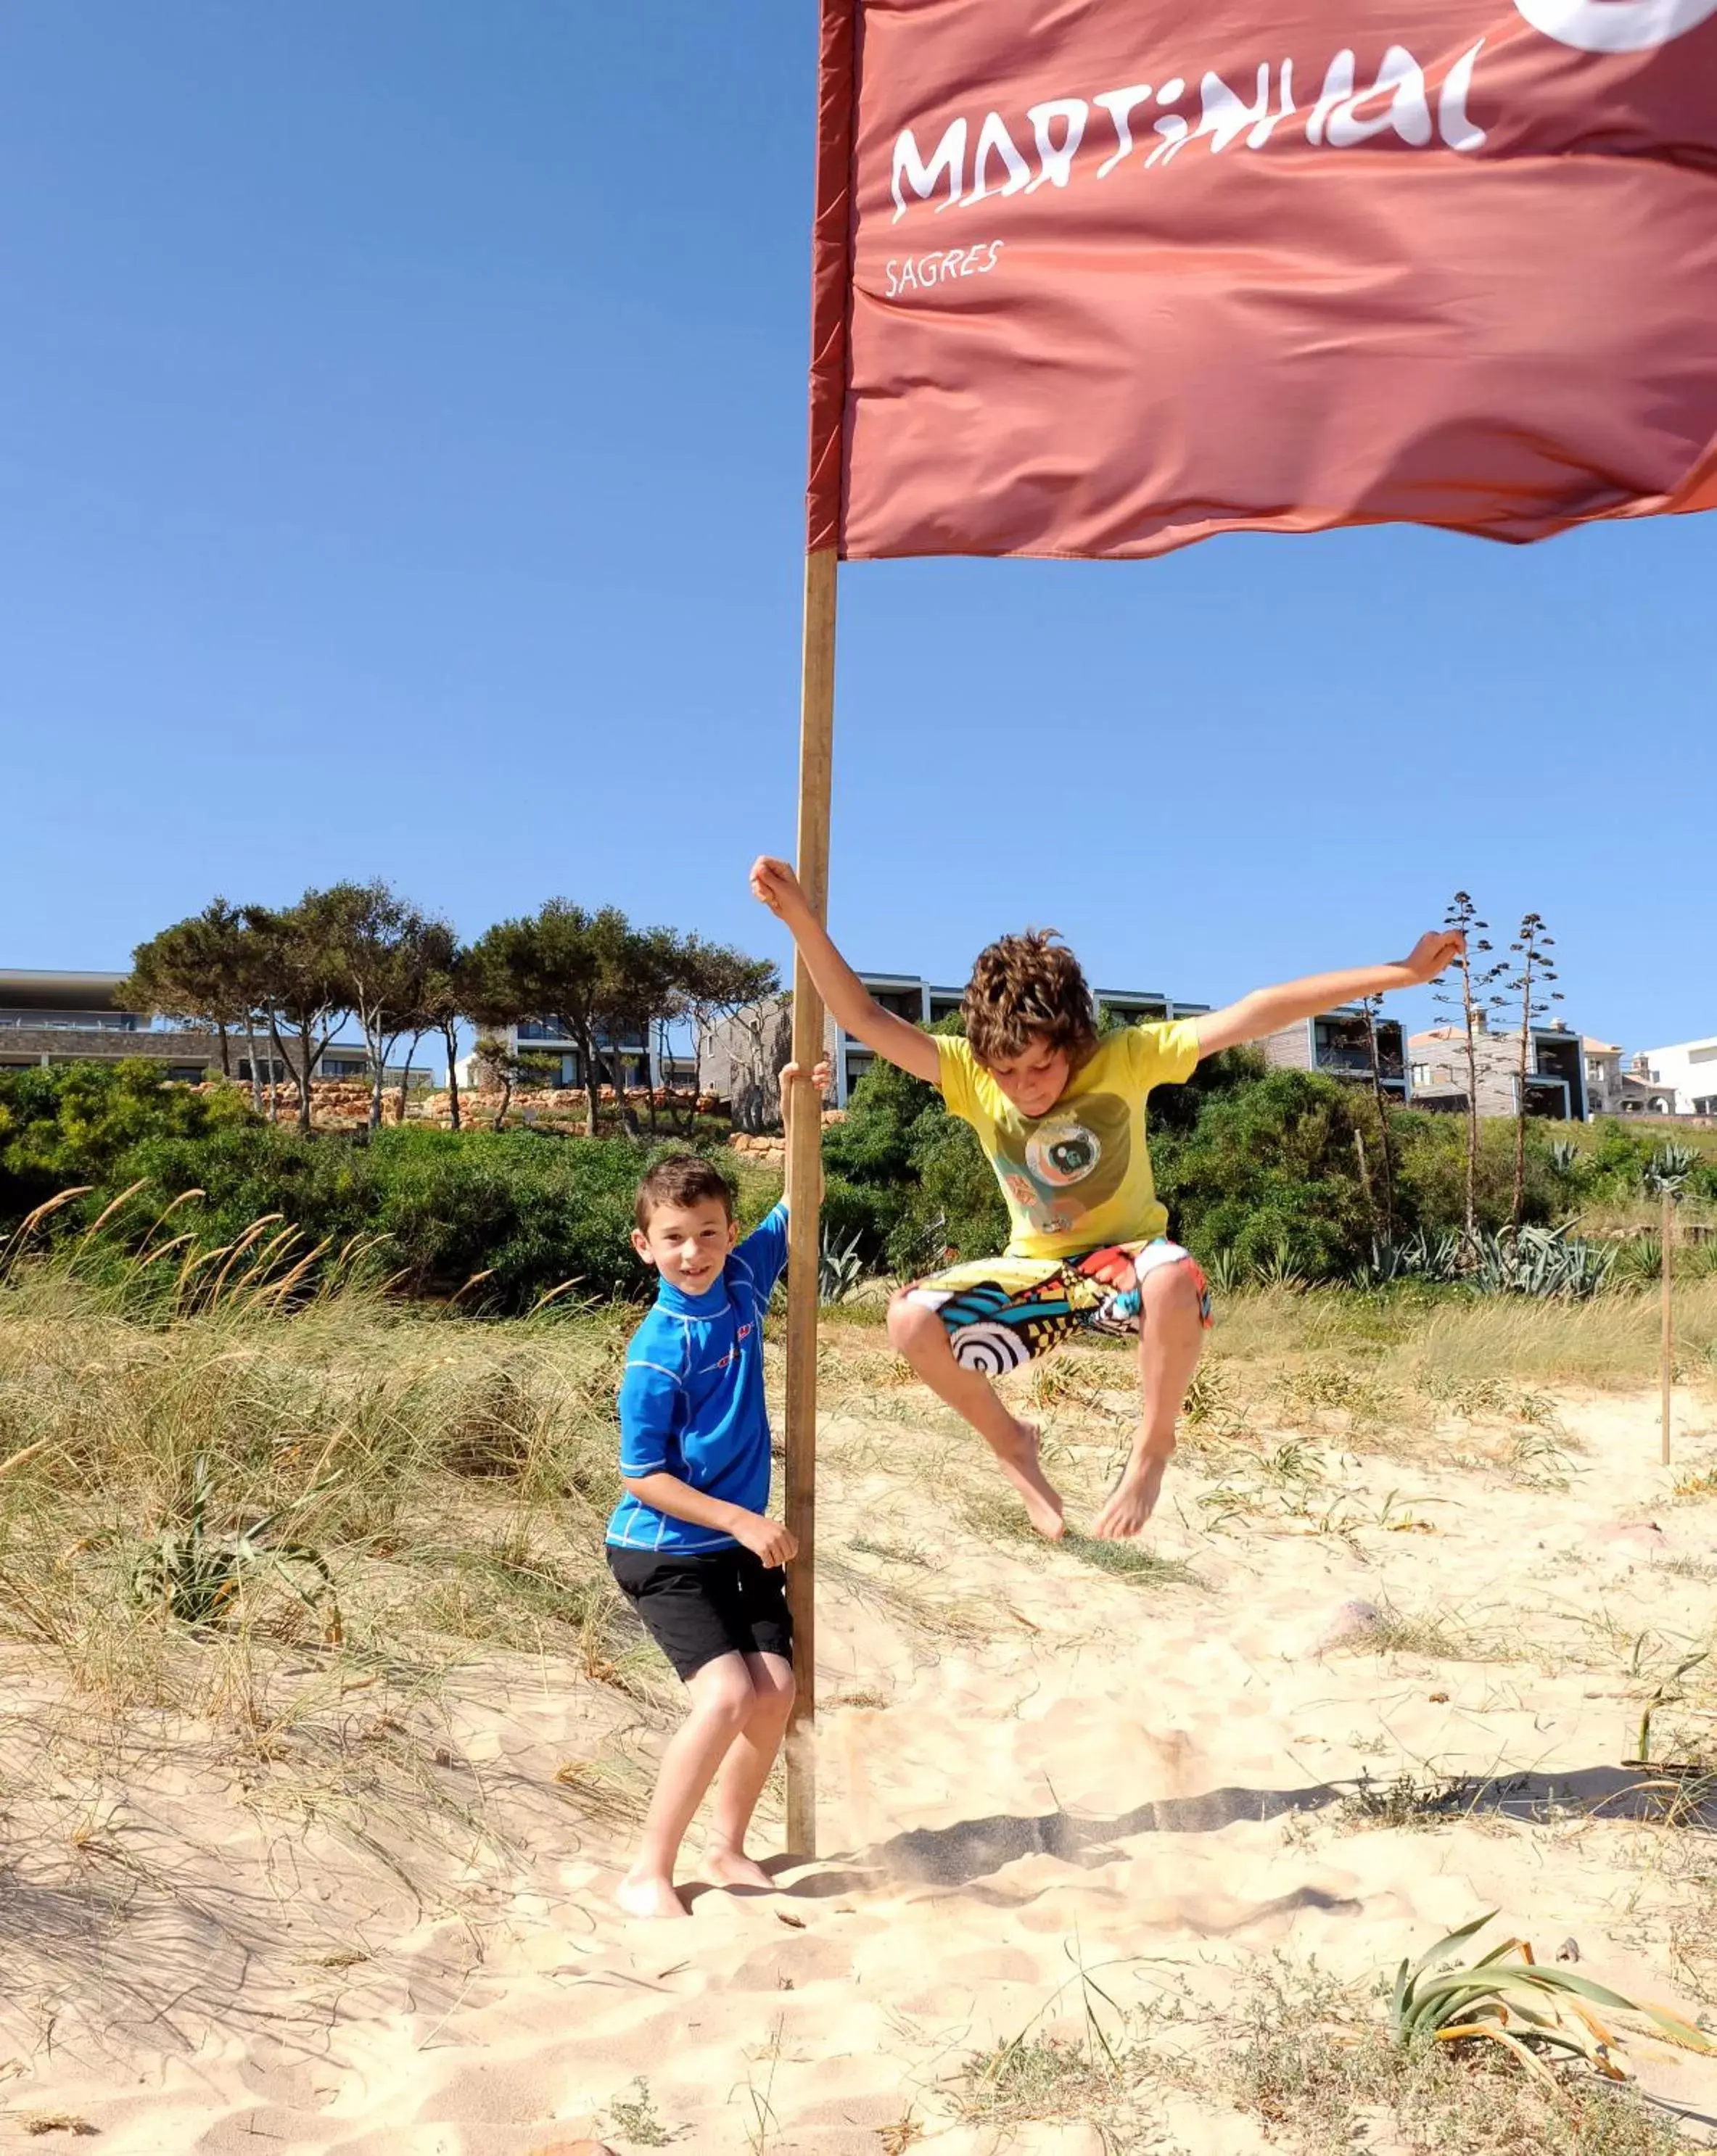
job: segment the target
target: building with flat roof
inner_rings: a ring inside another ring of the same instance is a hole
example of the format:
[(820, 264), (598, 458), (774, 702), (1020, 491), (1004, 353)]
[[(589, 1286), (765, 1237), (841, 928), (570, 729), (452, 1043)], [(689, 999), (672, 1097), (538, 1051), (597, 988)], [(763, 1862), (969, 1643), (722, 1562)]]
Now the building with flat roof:
[[(1318, 1071), (1341, 1079), (1371, 1084), (1373, 1075), (1368, 1023), (1364, 1006), (1350, 1004), (1269, 1034), (1258, 1044), (1271, 1067)], [(1411, 1086), (1405, 1051), (1403, 1028), (1398, 1020), (1380, 1018), (1375, 1020), (1378, 1070), (1384, 1093), (1400, 1105), (1408, 1101)]]
[[(585, 1085), (583, 1053), (556, 1020), (538, 1018), (491, 1030), (512, 1059), (528, 1055), (539, 1075), (531, 1081), (553, 1089), (582, 1090)], [(627, 1089), (690, 1089), (696, 1074), (692, 1059), (676, 1054), (660, 1040), (647, 1043), (635, 1033), (617, 1045), (625, 1081)], [(475, 1051), (458, 1065), (460, 1084), (472, 1087), (486, 1081), (488, 1065)], [(613, 1083), (610, 1058), (615, 1049), (608, 1034), (599, 1031), (597, 1037), (600, 1065), (596, 1075), (599, 1086)]]
[(110, 1062), (140, 1058), (164, 1065), (164, 1075), (196, 1083), (220, 1069), (219, 1042), (213, 1029), (158, 1027), (152, 1014), (124, 1009), (115, 999), (125, 977), (119, 973), (70, 970), (0, 969), (0, 1069), (48, 1066), (85, 1061)]
[(1642, 1050), (1634, 1060), (1633, 1070), (1654, 1087), (1671, 1091), (1677, 1106), (1668, 1111), (1704, 1116), (1717, 1116), (1717, 1034), (1674, 1045)]
[[(1586, 1121), (1589, 1115), (1582, 1039), (1560, 1020), (1532, 1029), (1529, 1044), (1525, 1106), (1527, 1114), (1569, 1121)], [(1450, 1024), (1414, 1034), (1409, 1040), (1409, 1091), (1414, 1106), (1464, 1112), (1469, 1104), (1465, 1024)], [(1492, 1033), (1480, 1012), (1475, 1045), (1478, 1113), (1483, 1116), (1514, 1116), (1519, 1106), (1519, 1037), (1517, 1032)]]
[(1581, 1043), (1585, 1060), (1589, 1113), (1592, 1116), (1638, 1115), (1668, 1116), (1676, 1113), (1677, 1094), (1673, 1087), (1654, 1083), (1648, 1071), (1641, 1067), (1648, 1059), (1636, 1055), (1630, 1064), (1622, 1046), (1586, 1037)]
[[(140, 1059), (162, 1065), (163, 1076), (191, 1084), (222, 1075), (221, 1040), (214, 1028), (163, 1022), (157, 1014), (124, 1008), (116, 998), (126, 977), (118, 973), (72, 970), (0, 969), (0, 1070)], [(312, 1075), (316, 1079), (358, 1079), (370, 1075), (371, 1062), (364, 1044), (334, 1040), (323, 1050)], [(289, 1037), (283, 1043), (287, 1060), (282, 1062), (265, 1041), (260, 1080), (291, 1083), (297, 1043)], [(233, 1077), (249, 1082), (252, 1074), (248, 1039), (229, 1029), (228, 1055)], [(413, 1066), (411, 1078), (427, 1080), (431, 1073)], [(401, 1074), (397, 1068), (388, 1075), (396, 1081)]]

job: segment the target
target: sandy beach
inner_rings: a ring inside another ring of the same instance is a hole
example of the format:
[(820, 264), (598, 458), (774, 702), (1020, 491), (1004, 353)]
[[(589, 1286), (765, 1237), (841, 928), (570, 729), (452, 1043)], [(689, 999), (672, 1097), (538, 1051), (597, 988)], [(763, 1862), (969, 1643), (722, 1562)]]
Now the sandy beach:
[[(609, 1902), (670, 1710), (552, 1658), (474, 1661), (417, 1702), (342, 1677), (337, 1725), (374, 1763), (371, 1802), (319, 1787), (301, 1743), (238, 1768), (204, 1722), (136, 1712), (97, 1746), (64, 1691), (12, 1652), (0, 1724), (6, 1844), (0, 2148), (96, 2144), (121, 2156), (290, 2148), (347, 2156), (516, 2156), (563, 2144), (818, 2152), (1156, 2149), (1214, 2156), (1297, 2143), (1262, 2099), (1248, 2030), (1355, 2010), (1377, 1975), (1477, 1913), (1627, 1993), (1696, 2013), (1717, 2001), (1710, 1820), (1632, 1767), (1642, 1705), (1683, 1650), (1717, 1625), (1713, 1502), (1696, 1494), (1717, 1460), (1717, 1415), (1684, 1395), (1675, 1470), (1658, 1467), (1654, 1396), (1524, 1394), (1403, 1433), (1311, 1405), (1271, 1427), (1209, 1395), (1134, 1577), (1100, 1568), (1098, 1546), (1036, 1544), (952, 1426), (861, 1346), (857, 1383), (826, 1426), (820, 1643), (821, 1861), (781, 1866), (776, 1896), (692, 1891), (689, 1922), (640, 1926)], [(1047, 1453), (1077, 1494), (1096, 1490), (1124, 1430), (1123, 1364), (1072, 1357), (1046, 1403)], [(1640, 2036), (1627, 2046), (1642, 2088), (1702, 2135), (1717, 2118), (1717, 2064)], [(1656, 1710), (1653, 1743), (1673, 1748), (1694, 1695)], [(1407, 2149), (1379, 2123), (1368, 2149)]]

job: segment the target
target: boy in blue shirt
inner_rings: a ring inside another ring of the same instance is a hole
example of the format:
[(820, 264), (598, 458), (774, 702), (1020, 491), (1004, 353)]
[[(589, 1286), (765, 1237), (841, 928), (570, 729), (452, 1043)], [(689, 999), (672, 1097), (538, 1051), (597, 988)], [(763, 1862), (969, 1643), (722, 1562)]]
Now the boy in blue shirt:
[[(664, 1753), (639, 1853), (617, 1891), (620, 1907), (635, 1917), (674, 1917), (688, 1914), (672, 1880), (681, 1841), (712, 1781), (717, 1792), (702, 1871), (717, 1886), (770, 1890), (774, 1881), (743, 1850), (750, 1820), (779, 1750), (793, 1700), (792, 1637), (784, 1568), (797, 1553), (794, 1537), (767, 1516), (772, 1459), (762, 1366), (763, 1317), (787, 1260), (787, 1199), (740, 1242), (727, 1183), (711, 1162), (683, 1155), (659, 1163), (638, 1186), (634, 1248), (661, 1276), (656, 1302), (633, 1337), (619, 1395), (624, 1496), (608, 1524), (607, 1555), (614, 1579), (686, 1686), (691, 1712)], [(797, 1069), (782, 1072), (783, 1106), (789, 1114)], [(825, 1088), (827, 1067), (820, 1065), (813, 1081)]]

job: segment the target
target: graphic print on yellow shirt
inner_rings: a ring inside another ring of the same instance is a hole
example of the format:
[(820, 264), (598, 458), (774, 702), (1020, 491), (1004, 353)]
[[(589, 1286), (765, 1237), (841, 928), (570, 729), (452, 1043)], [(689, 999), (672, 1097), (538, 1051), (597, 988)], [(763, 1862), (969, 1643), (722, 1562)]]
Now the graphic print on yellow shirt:
[(1185, 1081), (1200, 1060), (1196, 1028), (1190, 1019), (1142, 1025), (1107, 1036), (1045, 1116), (1029, 1119), (1015, 1109), (962, 1037), (937, 1036), (942, 1091), (949, 1111), (971, 1125), (994, 1168), (1011, 1214), (1010, 1256), (1063, 1257), (1113, 1243), (1148, 1241), (1164, 1233), (1168, 1214), (1155, 1196), (1146, 1138), (1145, 1101), (1155, 1085)]

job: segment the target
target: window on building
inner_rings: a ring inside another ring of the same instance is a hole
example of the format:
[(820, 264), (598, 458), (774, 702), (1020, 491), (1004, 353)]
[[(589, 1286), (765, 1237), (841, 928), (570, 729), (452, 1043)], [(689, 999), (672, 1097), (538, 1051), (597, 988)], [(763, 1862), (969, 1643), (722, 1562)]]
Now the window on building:
[(914, 1024), (920, 1023), (923, 1015), (923, 997), (922, 990), (916, 988), (876, 988), (871, 990), (873, 999), (883, 1009)]
[[(1569, 1089), (1565, 1081), (1549, 1075), (1529, 1075), (1525, 1081), (1525, 1112), (1528, 1116), (1566, 1121), (1570, 1112)], [(1513, 1081), (1514, 1096), (1517, 1104), (1520, 1098), (1520, 1081), (1517, 1074)]]
[(1717, 1116), (1717, 1095), (1694, 1098), (1691, 1105), (1694, 1114)]
[(1689, 1050), (1687, 1060), (1690, 1065), (1705, 1065), (1717, 1062), (1717, 1043)]

